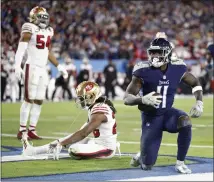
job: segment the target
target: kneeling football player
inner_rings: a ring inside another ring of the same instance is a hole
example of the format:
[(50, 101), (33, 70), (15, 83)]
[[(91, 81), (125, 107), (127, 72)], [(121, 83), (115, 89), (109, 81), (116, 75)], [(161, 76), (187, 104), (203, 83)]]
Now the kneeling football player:
[[(181, 60), (176, 58), (177, 60), (171, 60), (172, 51), (172, 47), (166, 37), (162, 38), (160, 37), (153, 40), (147, 52), (148, 52), (149, 61), (147, 62), (143, 61), (136, 64), (133, 70), (133, 74), (132, 79), (127, 88), (124, 99), (124, 105), (138, 105), (138, 108), (142, 108), (143, 112), (141, 113), (142, 121), (141, 150), (139, 154), (132, 159), (131, 164), (133, 166), (140, 166), (144, 170), (150, 170), (155, 163), (158, 155), (159, 148), (161, 143), (163, 131), (166, 131), (172, 133), (178, 133), (177, 143), (178, 147), (177, 156), (177, 161), (174, 169), (180, 173), (191, 173), (191, 170), (186, 166), (184, 162), (190, 145), (192, 132), (191, 129), (191, 123), (190, 116), (195, 118), (200, 117), (203, 111), (202, 92), (202, 88), (200, 85), (199, 80), (195, 78), (192, 74), (188, 72), (185, 63)], [(183, 111), (172, 107), (176, 90), (181, 81), (192, 87), (192, 92), (195, 96), (196, 102), (190, 111), (189, 115)], [(140, 91), (144, 92), (142, 96), (137, 96)], [(153, 107), (153, 109), (149, 109), (149, 105)], [(148, 104), (148, 107), (143, 106)]]

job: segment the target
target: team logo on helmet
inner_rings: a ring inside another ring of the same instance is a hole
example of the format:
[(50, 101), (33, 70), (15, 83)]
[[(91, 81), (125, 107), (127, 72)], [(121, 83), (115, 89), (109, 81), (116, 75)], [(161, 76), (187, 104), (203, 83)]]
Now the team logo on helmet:
[(87, 84), (85, 88), (86, 92), (90, 91), (93, 87), (93, 85), (94, 84), (90, 83), (88, 85)]

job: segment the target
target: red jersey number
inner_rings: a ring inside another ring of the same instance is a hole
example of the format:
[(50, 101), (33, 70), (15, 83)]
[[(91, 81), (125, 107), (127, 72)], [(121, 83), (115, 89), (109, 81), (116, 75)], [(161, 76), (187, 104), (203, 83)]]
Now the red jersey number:
[(99, 137), (100, 135), (99, 129), (95, 129), (93, 132), (95, 138)]
[(45, 47), (49, 47), (51, 39), (49, 35), (47, 38), (47, 39), (46, 41), (44, 35), (37, 35), (36, 38), (36, 43), (37, 41), (36, 47), (39, 49), (44, 49)]
[(112, 130), (112, 134), (116, 134), (117, 133), (116, 129), (117, 125), (115, 121), (115, 125), (114, 123)]

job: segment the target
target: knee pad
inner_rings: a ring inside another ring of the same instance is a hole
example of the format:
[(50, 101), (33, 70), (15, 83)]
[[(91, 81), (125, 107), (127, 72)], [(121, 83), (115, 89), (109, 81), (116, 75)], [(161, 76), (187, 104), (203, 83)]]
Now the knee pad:
[(189, 117), (190, 116), (182, 116), (178, 119), (178, 123), (177, 128), (179, 129), (185, 127), (191, 127), (192, 125), (191, 121)]

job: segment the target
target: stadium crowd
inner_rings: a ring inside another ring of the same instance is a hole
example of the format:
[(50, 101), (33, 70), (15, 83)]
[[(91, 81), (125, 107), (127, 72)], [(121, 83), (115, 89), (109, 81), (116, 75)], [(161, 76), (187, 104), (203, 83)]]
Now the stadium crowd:
[[(192, 59), (197, 61), (196, 65), (189, 67), (189, 70), (195, 72), (196, 76), (201, 77), (207, 65), (204, 61), (206, 58), (206, 51), (208, 44), (213, 41), (213, 23), (212, 18), (214, 6), (212, 1), (161, 1), (157, 3), (154, 1), (39, 1), (34, 0), (30, 1), (2, 1), (1, 17), (1, 59), (8, 64), (12, 64), (20, 36), (21, 25), (26, 21), (30, 11), (34, 6), (39, 5), (45, 7), (50, 15), (50, 25), (54, 28), (55, 34), (52, 41), (52, 50), (55, 54), (57, 58), (64, 58), (66, 55), (73, 59), (82, 59), (87, 56), (90, 59), (127, 59), (127, 65), (131, 65), (134, 60), (138, 59), (147, 60), (146, 49), (154, 36), (159, 31), (166, 32), (167, 36), (174, 46), (174, 52), (179, 57), (185, 59)], [(5, 71), (5, 78), (9, 73)], [(1, 70), (4, 70), (1, 64)], [(203, 81), (208, 82), (205, 78)], [(129, 67), (127, 72), (130, 72)]]

